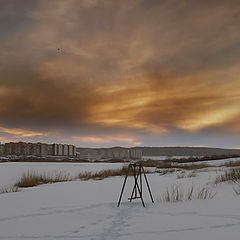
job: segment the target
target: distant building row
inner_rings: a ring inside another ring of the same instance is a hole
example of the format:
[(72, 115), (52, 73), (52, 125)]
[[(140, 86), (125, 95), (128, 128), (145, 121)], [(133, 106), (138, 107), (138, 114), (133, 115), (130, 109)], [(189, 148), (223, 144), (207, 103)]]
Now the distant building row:
[(142, 151), (134, 148), (129, 148), (113, 147), (115, 148), (101, 149), (81, 148), (78, 149), (79, 154), (81, 159), (92, 161), (96, 160), (113, 159), (141, 159), (142, 157)]
[(76, 156), (76, 147), (72, 145), (62, 144), (56, 144), (36, 143), (15, 142), (8, 142), (10, 143), (0, 144), (0, 155), (21, 155), (48, 156)]

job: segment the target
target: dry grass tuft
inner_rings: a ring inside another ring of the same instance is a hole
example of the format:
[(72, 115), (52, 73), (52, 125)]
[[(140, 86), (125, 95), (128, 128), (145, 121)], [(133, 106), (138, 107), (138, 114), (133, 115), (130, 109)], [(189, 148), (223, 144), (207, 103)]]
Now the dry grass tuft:
[(226, 182), (227, 181), (232, 182), (236, 184), (233, 188), (235, 194), (240, 195), (240, 168), (230, 168), (232, 169), (225, 170), (224, 173), (216, 177), (215, 182), (215, 184), (218, 184), (222, 182)]
[(192, 186), (186, 190), (181, 187), (178, 185), (174, 185), (169, 189), (167, 188), (165, 192), (163, 194), (160, 199), (160, 202), (171, 202), (188, 201), (196, 199), (204, 200), (207, 199), (212, 199), (215, 195), (211, 189), (206, 187), (205, 186), (199, 189), (195, 189), (194, 186)]
[(195, 177), (198, 175), (196, 173), (192, 172), (188, 173), (190, 174), (182, 174), (182, 173), (177, 175), (177, 179), (188, 178)]
[(18, 192), (19, 190), (19, 188), (15, 186), (9, 186), (11, 187), (6, 187), (0, 188), (0, 194), (8, 193), (13, 192)]
[(128, 167), (129, 166), (123, 166), (123, 167), (118, 169), (114, 169), (102, 170), (94, 173), (90, 172), (79, 173), (78, 176), (79, 179), (87, 181), (86, 180), (94, 179), (95, 180), (101, 180), (108, 177), (117, 176), (121, 176), (126, 174)]
[(159, 173), (161, 175), (170, 174), (176, 172), (176, 169), (165, 169), (161, 170), (156, 170), (156, 173)]
[(46, 174), (40, 173), (33, 171), (25, 173), (24, 173), (19, 180), (14, 186), (17, 187), (23, 187), (28, 188), (26, 187), (31, 187), (43, 184), (51, 183), (62, 182), (70, 181), (72, 180), (69, 175), (69, 174), (62, 172), (57, 173), (53, 174)]
[(240, 183), (236, 183), (236, 185), (237, 186), (233, 187), (234, 192), (238, 195), (240, 195)]
[(224, 173), (216, 177), (215, 181), (215, 185), (216, 184), (223, 182), (230, 181), (235, 182), (239, 182), (240, 180), (240, 168), (233, 168), (231, 169), (225, 170)]

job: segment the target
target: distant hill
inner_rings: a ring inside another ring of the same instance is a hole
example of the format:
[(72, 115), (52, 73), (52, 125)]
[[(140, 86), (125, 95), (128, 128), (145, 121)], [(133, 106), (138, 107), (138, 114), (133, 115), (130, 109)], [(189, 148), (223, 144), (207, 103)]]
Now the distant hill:
[(240, 149), (227, 149), (217, 148), (199, 147), (137, 147), (134, 149), (141, 149), (142, 151), (142, 155), (145, 156), (204, 156), (223, 155), (240, 155)]
[(239, 155), (240, 157), (240, 149), (225, 149), (219, 148), (199, 147), (135, 147), (131, 148), (117, 147), (113, 147), (111, 148), (77, 148), (78, 153), (79, 152), (90, 152), (94, 151), (97, 153), (98, 151), (109, 150), (113, 150), (111, 151), (123, 149), (122, 150), (134, 149), (141, 150), (143, 156), (211, 156), (218, 155), (216, 156), (225, 155)]

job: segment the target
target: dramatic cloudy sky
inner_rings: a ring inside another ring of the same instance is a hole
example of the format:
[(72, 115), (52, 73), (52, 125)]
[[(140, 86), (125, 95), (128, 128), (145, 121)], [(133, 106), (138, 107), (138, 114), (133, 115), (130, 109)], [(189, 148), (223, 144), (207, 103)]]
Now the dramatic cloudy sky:
[(201, 146), (240, 147), (240, 0), (234, 0), (20, 0), (0, 0), (0, 141), (27, 141), (60, 142), (73, 143), (79, 146), (177, 146)]

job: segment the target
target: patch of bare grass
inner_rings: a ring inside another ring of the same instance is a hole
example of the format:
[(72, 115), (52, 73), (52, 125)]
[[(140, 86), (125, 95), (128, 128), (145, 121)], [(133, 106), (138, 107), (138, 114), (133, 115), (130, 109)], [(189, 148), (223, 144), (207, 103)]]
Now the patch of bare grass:
[(229, 161), (231, 162), (227, 162), (220, 166), (225, 167), (223, 166), (228, 167), (240, 167), (240, 161)]
[(159, 161), (157, 165), (156, 164), (156, 168), (176, 168), (175, 165), (174, 167), (170, 161)]
[(32, 187), (43, 184), (51, 183), (62, 182), (70, 181), (72, 180), (69, 174), (62, 172), (49, 174), (34, 172), (36, 171), (30, 171), (26, 173), (23, 173), (21, 177), (18, 181), (18, 182), (13, 185), (16, 187), (23, 188)]
[(188, 178), (196, 177), (198, 175), (196, 173), (192, 172), (191, 172), (187, 174), (179, 174), (177, 175), (177, 179)]
[[(115, 169), (102, 170), (94, 173), (90, 172), (79, 173), (77, 177), (78, 178), (85, 181), (88, 180), (92, 179), (95, 180), (101, 180), (109, 177), (118, 176), (122, 176), (126, 175), (128, 168), (128, 166), (126, 165), (121, 168)], [(149, 170), (146, 170), (145, 168), (145, 173), (153, 173)], [(132, 171), (129, 171), (129, 175), (132, 175)]]
[(193, 164), (178, 166), (180, 168), (186, 170), (196, 170), (206, 168), (212, 167), (211, 165), (202, 163), (203, 164)]
[(156, 173), (159, 173), (161, 175), (170, 174), (176, 172), (176, 169), (163, 169), (161, 170), (157, 170)]
[(205, 186), (199, 189), (192, 186), (186, 189), (178, 185), (174, 185), (170, 187), (172, 188), (167, 188), (166, 190), (160, 198), (160, 202), (172, 202), (187, 201), (201, 199), (199, 200), (212, 199), (215, 195), (215, 193), (209, 188)]
[(157, 168), (167, 168), (171, 169), (175, 168), (173, 169), (189, 170), (197, 170), (211, 167), (214, 167), (208, 164), (185, 164), (187, 165), (181, 164), (183, 165), (179, 164), (175, 164), (165, 163), (167, 164), (158, 165)]
[(94, 172), (89, 172), (79, 173), (78, 176), (79, 179), (84, 180), (86, 180), (84, 181), (92, 179), (95, 180), (101, 180), (108, 177), (119, 176), (125, 175), (127, 171), (128, 167), (129, 166), (124, 166), (121, 168), (115, 169), (111, 169), (103, 170), (93, 173)]
[(174, 161), (168, 160), (148, 160), (144, 161), (140, 161), (143, 167), (154, 167), (158, 169), (176, 169), (191, 170), (195, 170), (205, 168), (213, 167), (214, 166), (204, 163), (183, 163), (179, 163)]
[(149, 167), (164, 168), (170, 168), (171, 166), (171, 162), (167, 161), (155, 160), (142, 160), (144, 161), (139, 161), (139, 163), (141, 163), (143, 167)]

